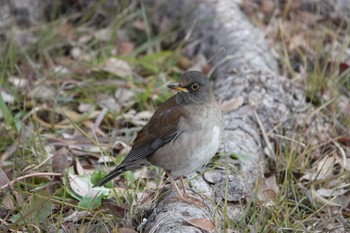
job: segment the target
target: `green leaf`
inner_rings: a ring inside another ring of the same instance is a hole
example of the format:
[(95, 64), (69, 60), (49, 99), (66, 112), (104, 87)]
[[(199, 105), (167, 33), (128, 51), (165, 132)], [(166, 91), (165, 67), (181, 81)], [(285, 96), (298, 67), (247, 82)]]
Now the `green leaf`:
[(19, 225), (28, 224), (40, 225), (41, 224), (47, 220), (48, 216), (50, 216), (52, 207), (52, 201), (48, 199), (49, 197), (47, 193), (41, 193), (41, 195), (43, 195), (47, 196), (47, 198), (36, 195), (31, 197), (28, 204), (24, 205), (21, 212), (11, 216), (10, 221)]
[(93, 187), (93, 185), (91, 181), (91, 176), (90, 174), (82, 175), (78, 175), (74, 174), (74, 169), (71, 168), (66, 170), (67, 172), (67, 176), (65, 176), (63, 180), (66, 185), (67, 189), (67, 192), (73, 197), (78, 200), (81, 200), (83, 196), (84, 197), (89, 197), (92, 199), (97, 198), (95, 197), (101, 196), (105, 197), (109, 195), (110, 189), (105, 187)]
[(95, 209), (101, 205), (103, 195), (99, 195), (94, 198), (91, 198), (86, 196), (81, 198), (80, 203), (79, 201), (78, 206), (85, 209), (90, 210), (90, 211)]
[(6, 123), (7, 124), (12, 128), (18, 132), (19, 132), (19, 129), (15, 121), (15, 120), (12, 115), (10, 110), (8, 108), (3, 99), (1, 93), (0, 96), (0, 109), (2, 113), (4, 119)]
[[(95, 184), (100, 180), (106, 175), (107, 175), (107, 173), (100, 171), (94, 171), (92, 175), (91, 176), (91, 181), (94, 185)], [(113, 186), (112, 181), (107, 182), (104, 186), (104, 187), (108, 188), (112, 188)]]

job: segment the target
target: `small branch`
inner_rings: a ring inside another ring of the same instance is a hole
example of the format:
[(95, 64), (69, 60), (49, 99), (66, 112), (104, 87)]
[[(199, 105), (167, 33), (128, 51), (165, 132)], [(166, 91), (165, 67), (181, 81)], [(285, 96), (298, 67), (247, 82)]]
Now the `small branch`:
[(62, 174), (60, 173), (32, 173), (34, 174), (29, 174), (19, 177), (4, 185), (0, 187), (0, 190), (2, 190), (12, 185), (18, 181), (23, 180), (27, 178), (34, 177), (51, 176), (62, 176)]

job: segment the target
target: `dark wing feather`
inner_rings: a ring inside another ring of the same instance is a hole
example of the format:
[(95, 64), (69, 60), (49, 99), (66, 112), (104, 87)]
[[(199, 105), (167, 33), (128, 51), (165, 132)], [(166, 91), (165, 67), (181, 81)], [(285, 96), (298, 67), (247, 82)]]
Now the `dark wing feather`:
[(175, 96), (174, 96), (158, 107), (158, 108), (147, 124), (140, 130), (134, 142), (131, 150), (122, 163), (96, 184), (95, 186), (101, 186), (118, 175), (127, 170), (134, 169), (139, 167), (143, 165), (138, 162), (142, 160), (152, 154), (161, 147), (175, 139), (180, 134), (177, 130), (177, 126), (181, 116), (181, 110), (178, 104), (176, 103)]

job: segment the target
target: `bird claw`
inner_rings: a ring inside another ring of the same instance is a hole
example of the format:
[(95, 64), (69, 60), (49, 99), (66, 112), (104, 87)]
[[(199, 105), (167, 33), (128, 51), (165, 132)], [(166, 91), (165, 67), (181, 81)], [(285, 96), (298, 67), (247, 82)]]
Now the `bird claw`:
[(204, 207), (206, 206), (204, 202), (203, 201), (191, 196), (187, 193), (186, 193), (182, 195), (176, 194), (176, 196), (174, 198), (187, 204), (192, 205), (192, 204), (197, 205)]

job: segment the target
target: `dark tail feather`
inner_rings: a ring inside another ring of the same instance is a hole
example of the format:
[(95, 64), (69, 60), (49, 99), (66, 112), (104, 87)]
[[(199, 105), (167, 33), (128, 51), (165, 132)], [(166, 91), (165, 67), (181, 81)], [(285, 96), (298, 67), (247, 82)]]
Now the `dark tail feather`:
[(142, 166), (147, 164), (141, 161), (136, 161), (138, 162), (135, 162), (123, 164), (123, 162), (117, 167), (108, 174), (94, 185), (93, 187), (98, 187), (102, 186), (109, 181), (118, 176), (124, 172), (130, 170), (136, 169), (141, 167)]
[(125, 171), (129, 169), (125, 169), (125, 167), (117, 167), (104, 177), (96, 183), (93, 187), (98, 187), (102, 186), (106, 183), (119, 175)]

